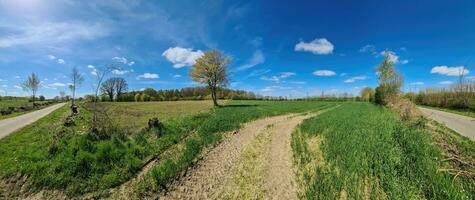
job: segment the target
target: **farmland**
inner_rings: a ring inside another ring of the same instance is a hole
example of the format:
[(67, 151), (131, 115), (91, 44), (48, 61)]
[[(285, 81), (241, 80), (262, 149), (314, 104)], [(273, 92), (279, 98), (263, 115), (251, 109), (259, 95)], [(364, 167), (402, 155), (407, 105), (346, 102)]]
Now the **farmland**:
[[(146, 186), (155, 189), (168, 182), (183, 170), (190, 166), (203, 149), (220, 141), (221, 133), (239, 128), (242, 123), (264, 117), (290, 113), (315, 111), (335, 105), (335, 103), (243, 101), (233, 101), (220, 108), (214, 108), (194, 115), (184, 116), (171, 120), (165, 120), (165, 130), (159, 138), (153, 130), (144, 130), (136, 133), (124, 132), (128, 129), (110, 129), (108, 137), (98, 138), (88, 133), (87, 128), (87, 122), (89, 114), (86, 109), (81, 109), (82, 117), (76, 121), (76, 125), (70, 128), (63, 127), (62, 123), (68, 112), (66, 106), (33, 124), (3, 139), (0, 143), (0, 157), (2, 164), (0, 168), (0, 175), (3, 179), (14, 178), (18, 173), (29, 177), (32, 190), (59, 190), (70, 196), (78, 196), (86, 194), (103, 195), (108, 189), (116, 187), (132, 177), (141, 170), (144, 164), (165, 152), (172, 152), (169, 157), (163, 156), (147, 177), (152, 183)], [(170, 104), (157, 104), (153, 109), (159, 110), (166, 109), (160, 106), (170, 106), (181, 107), (182, 101)], [(203, 104), (197, 107), (206, 107), (209, 102), (199, 101)], [(170, 109), (170, 115), (179, 116)], [(10, 185), (11, 190), (14, 191), (16, 185)]]
[[(450, 162), (444, 162), (444, 149), (434, 141), (440, 142), (440, 131), (437, 137), (428, 130), (415, 124), (402, 123), (389, 109), (368, 104), (353, 103), (344, 105), (332, 111), (307, 120), (293, 134), (292, 143), (299, 185), (301, 186), (300, 197), (307, 199), (336, 199), (340, 198), (359, 199), (474, 199), (475, 183), (470, 176), (459, 176), (455, 178), (441, 169), (454, 169)], [(446, 139), (466, 144), (471, 150), (469, 156), (473, 159), (474, 142), (443, 134)], [(465, 145), (459, 145), (462, 149)]]

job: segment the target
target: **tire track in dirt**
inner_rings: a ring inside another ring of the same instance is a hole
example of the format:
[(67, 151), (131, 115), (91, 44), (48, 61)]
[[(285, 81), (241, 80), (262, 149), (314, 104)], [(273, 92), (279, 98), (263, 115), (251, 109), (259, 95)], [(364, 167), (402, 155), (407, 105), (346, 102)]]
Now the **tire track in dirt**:
[(294, 114), (290, 115), (286, 115), (266, 118), (247, 123), (234, 135), (226, 139), (212, 150), (201, 160), (183, 177), (180, 180), (169, 187), (168, 191), (163, 194), (159, 199), (221, 199), (227, 182), (231, 181), (232, 175), (233, 167), (240, 156), (243, 149), (254, 140), (254, 138), (262, 132), (269, 126), (285, 121), (294, 116)]
[[(297, 199), (297, 194), (295, 178), (292, 162), (291, 135), (295, 127), (305, 119), (316, 115), (315, 114), (303, 115), (298, 115), (292, 114), (267, 118), (248, 123), (236, 134), (213, 149), (184, 177), (169, 188), (168, 192), (164, 193), (160, 199), (240, 199), (245, 197), (249, 192), (244, 190), (240, 193), (239, 189), (256, 191), (256, 193), (263, 193), (265, 199)], [(246, 173), (256, 173), (257, 178), (249, 177)], [(248, 165), (255, 165), (262, 169), (256, 169), (256, 166), (250, 167)], [(257, 196), (246, 196), (252, 198), (258, 198)]]

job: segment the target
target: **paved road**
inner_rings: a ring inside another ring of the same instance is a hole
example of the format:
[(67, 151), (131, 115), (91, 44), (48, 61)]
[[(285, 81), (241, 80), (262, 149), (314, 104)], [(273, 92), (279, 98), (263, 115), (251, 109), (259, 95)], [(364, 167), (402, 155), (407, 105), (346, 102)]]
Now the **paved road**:
[(468, 117), (456, 114), (441, 111), (437, 110), (419, 107), (420, 110), (427, 116), (434, 120), (444, 124), (449, 128), (473, 140), (475, 140), (475, 118)]
[(15, 117), (2, 120), (0, 120), (0, 139), (7, 136), (15, 131), (36, 121), (52, 112), (66, 104), (64, 103), (59, 103), (40, 110), (28, 113)]

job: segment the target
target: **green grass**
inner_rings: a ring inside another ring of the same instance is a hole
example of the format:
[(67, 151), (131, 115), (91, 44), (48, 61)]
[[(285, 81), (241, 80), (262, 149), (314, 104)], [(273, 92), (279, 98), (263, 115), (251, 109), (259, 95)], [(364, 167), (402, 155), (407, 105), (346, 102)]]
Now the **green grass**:
[[(168, 115), (176, 116), (165, 120), (165, 130), (158, 139), (154, 130), (148, 131), (144, 129), (145, 123), (140, 127), (141, 131), (136, 131), (132, 134), (114, 123), (108, 130), (107, 137), (100, 138), (88, 132), (87, 126), (90, 114), (81, 108), (82, 117), (76, 119), (76, 125), (72, 128), (67, 128), (62, 126), (63, 119), (68, 115), (68, 106), (63, 107), (37, 122), (22, 129), (0, 141), (0, 177), (7, 178), (18, 174), (27, 175), (33, 186), (32, 190), (53, 189), (64, 191), (69, 196), (80, 196), (87, 193), (91, 193), (99, 196), (106, 190), (117, 186), (133, 177), (139, 172), (146, 161), (165, 152), (175, 152), (172, 157), (163, 158), (153, 171), (153, 186), (158, 186), (166, 183), (189, 165), (197, 157), (204, 147), (214, 144), (222, 138), (220, 133), (238, 128), (242, 123), (262, 117), (293, 112), (303, 112), (321, 109), (335, 104), (333, 103), (305, 102), (232, 101), (226, 106), (219, 108), (214, 108), (205, 112), (202, 105), (196, 105), (195, 114), (187, 115), (177, 114), (168, 104), (146, 104), (153, 106), (146, 109), (167, 110)], [(185, 148), (178, 148), (178, 144), (184, 144)], [(176, 112), (183, 113), (177, 105)], [(130, 122), (137, 119), (130, 117)], [(145, 104), (137, 104), (139, 108)], [(131, 104), (122, 104), (127, 106)]]
[[(28, 99), (26, 98), (14, 98), (16, 99), (8, 100), (1, 100), (0, 103), (0, 110), (6, 109), (10, 107), (30, 106), (33, 106), (33, 103), (28, 101)], [(14, 117), (27, 113), (34, 111), (36, 110), (29, 110), (31, 111), (14, 112), (10, 114), (6, 115), (0, 115), (0, 120), (8, 118)]]
[(224, 132), (238, 129), (242, 124), (259, 118), (289, 113), (316, 111), (335, 106), (337, 103), (327, 102), (307, 102), (287, 101), (283, 102), (253, 101), (232, 101), (224, 107), (215, 109), (211, 112), (196, 116), (188, 121), (193, 121), (199, 125), (192, 129), (196, 132), (182, 141), (184, 147), (162, 159), (151, 171), (144, 181), (138, 185), (139, 195), (143, 195), (154, 191), (158, 191), (164, 187), (172, 179), (178, 176), (182, 171), (191, 166), (193, 162), (200, 154), (204, 148), (209, 147), (220, 141)]
[(365, 103), (349, 103), (305, 121), (293, 135), (292, 140), (295, 162), (298, 169), (298, 178), (300, 185), (304, 187), (300, 194), (300, 198), (313, 199), (336, 199), (340, 198), (357, 199), (473, 199), (475, 195), (474, 179), (456, 178), (446, 173), (436, 172), (440, 168), (450, 168), (449, 164), (441, 161), (443, 157), (440, 148), (424, 128), (413, 126), (400, 121), (393, 112), (385, 108)]
[(452, 109), (447, 108), (435, 107), (425, 106), (421, 106), (427, 108), (434, 109), (447, 112), (461, 115), (469, 117), (475, 118), (475, 112), (471, 110)]
[(213, 107), (212, 101), (165, 101), (161, 102), (112, 102), (114, 103), (105, 102), (99, 103), (106, 108), (115, 122), (136, 129), (144, 126), (151, 117), (158, 117), (162, 121), (166, 121), (191, 115), (208, 110)]

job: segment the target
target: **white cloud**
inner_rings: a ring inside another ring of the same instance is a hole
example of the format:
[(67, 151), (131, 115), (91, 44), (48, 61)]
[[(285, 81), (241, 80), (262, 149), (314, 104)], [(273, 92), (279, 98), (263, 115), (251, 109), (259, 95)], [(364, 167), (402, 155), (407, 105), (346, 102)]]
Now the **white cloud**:
[(145, 73), (143, 74), (136, 77), (140, 79), (140, 78), (149, 79), (154, 79), (159, 78), (159, 74), (151, 73)]
[(2, 29), (9, 30), (11, 34), (5, 34), (0, 37), (0, 48), (14, 47), (19, 46), (44, 45), (45, 46), (63, 44), (74, 42), (80, 40), (89, 40), (104, 36), (108, 33), (107, 29), (101, 24), (89, 24), (81, 22), (68, 21), (70, 22), (59, 22), (29, 23), (23, 26), (13, 23), (7, 24), (2, 26)]
[(265, 59), (265, 58), (261, 50), (258, 50), (254, 51), (253, 55), (249, 61), (245, 64), (239, 67), (238, 70), (239, 71), (251, 68), (259, 64), (264, 63)]
[(55, 60), (57, 58), (53, 55), (48, 55), (48, 58), (52, 60)]
[(176, 74), (172, 76), (174, 77), (172, 78), (178, 78), (182, 77), (182, 75)]
[(14, 88), (21, 89), (23, 89), (21, 86), (15, 85)]
[(316, 71), (315, 71), (312, 73), (316, 76), (333, 76), (337, 74), (333, 71), (329, 70), (318, 70)]
[(112, 71), (113, 74), (122, 75), (130, 73), (131, 72), (127, 70), (115, 69), (113, 70)]
[(130, 66), (134, 65), (136, 63), (133, 61), (129, 61), (127, 58), (123, 57), (116, 57), (118, 56), (112, 58), (112, 60), (116, 62), (124, 64)]
[(376, 50), (375, 46), (373, 45), (366, 45), (362, 47), (359, 49), (359, 52), (363, 53), (368, 52), (374, 53)]
[(409, 60), (405, 59), (401, 61), (401, 64), (406, 64), (410, 61)]
[(408, 85), (424, 85), (424, 82), (413, 82)]
[(95, 76), (99, 75), (97, 73), (97, 68), (96, 70), (95, 66), (91, 65), (86, 66), (90, 69), (92, 69), (91, 74)]
[(3, 85), (1, 86), (5, 88), (9, 86), (5, 84), (3, 84)]
[(304, 81), (289, 81), (289, 83), (296, 84), (306, 84), (306, 82)]
[(60, 64), (64, 64), (65, 62), (63, 59), (59, 59), (56, 61)]
[(325, 38), (321, 38), (311, 41), (310, 43), (306, 43), (302, 41), (296, 44), (294, 50), (297, 51), (306, 51), (311, 52), (314, 54), (318, 54), (322, 55), (331, 54), (333, 51), (334, 47), (332, 43), (330, 42)]
[(431, 74), (437, 74), (449, 76), (456, 76), (465, 75), (469, 74), (469, 70), (463, 66), (449, 67), (445, 65), (441, 66), (436, 66), (431, 69)]
[(389, 62), (394, 63), (394, 64), (399, 63), (399, 56), (397, 56), (395, 52), (391, 51), (384, 51), (380, 52), (380, 54), (381, 56), (385, 56), (387, 53), (389, 60)]
[(275, 86), (268, 86), (260, 90), (262, 92), (272, 92), (276, 90), (285, 90), (292, 89), (291, 87)]
[(15, 76), (16, 79), (20, 79), (22, 77), (18, 76)]
[(353, 77), (344, 81), (346, 83), (353, 83), (357, 81), (363, 80), (367, 80), (369, 78), (365, 76), (355, 76), (357, 77)]
[(272, 70), (268, 69), (257, 69), (259, 70), (255, 70), (251, 72), (251, 73), (246, 76), (247, 78), (251, 77), (260, 76), (268, 73)]
[(278, 75), (269, 77), (265, 76), (263, 76), (260, 78), (261, 80), (270, 81), (278, 83), (282, 81), (282, 79), (285, 79), (291, 76), (295, 76), (297, 74), (293, 72), (282, 72)]
[(450, 81), (442, 81), (440, 82), (439, 83), (439, 84), (448, 85), (452, 84), (454, 82)]
[(62, 87), (66, 86), (66, 84), (58, 82), (54, 82), (56, 83), (48, 84), (49, 87)]
[(203, 55), (203, 52), (200, 50), (194, 51), (190, 48), (172, 47), (164, 51), (162, 55), (163, 56), (169, 61), (172, 63), (174, 68), (180, 68), (186, 66), (190, 66), (194, 64), (195, 64), (196, 60), (197, 59)]

